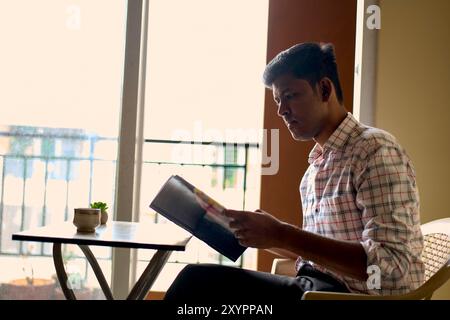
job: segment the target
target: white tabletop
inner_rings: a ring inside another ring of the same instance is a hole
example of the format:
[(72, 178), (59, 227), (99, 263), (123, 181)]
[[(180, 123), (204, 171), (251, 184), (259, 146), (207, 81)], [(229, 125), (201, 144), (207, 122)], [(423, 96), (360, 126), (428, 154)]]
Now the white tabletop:
[(94, 233), (79, 233), (72, 222), (64, 222), (36, 228), (12, 234), (12, 240), (36, 241), (39, 242), (67, 243), (85, 245), (94, 245), (114, 247), (135, 248), (181, 251), (185, 250), (186, 245), (192, 236), (191, 234), (176, 225), (171, 224), (136, 223), (132, 222), (109, 221), (106, 225), (99, 226)]

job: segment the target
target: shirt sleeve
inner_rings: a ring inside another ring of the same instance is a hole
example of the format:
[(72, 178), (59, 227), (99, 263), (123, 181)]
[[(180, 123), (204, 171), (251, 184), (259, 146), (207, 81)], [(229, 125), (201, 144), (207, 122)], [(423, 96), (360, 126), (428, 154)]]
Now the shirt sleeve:
[(366, 165), (362, 169), (357, 180), (356, 189), (356, 202), (362, 213), (362, 220), (364, 227), (361, 243), (367, 255), (367, 266), (376, 266), (380, 270), (381, 286), (385, 283), (395, 283), (408, 276), (415, 252), (413, 246), (421, 243), (419, 208), (419, 199), (415, 179), (415, 173), (407, 156), (400, 147), (392, 146), (382, 146), (367, 157)]

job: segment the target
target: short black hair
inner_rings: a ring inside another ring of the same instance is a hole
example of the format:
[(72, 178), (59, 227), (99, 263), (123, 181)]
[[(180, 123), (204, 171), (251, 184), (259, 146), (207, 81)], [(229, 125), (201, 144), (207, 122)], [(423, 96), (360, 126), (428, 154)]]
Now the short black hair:
[(313, 88), (323, 77), (328, 77), (332, 82), (335, 88), (338, 101), (341, 105), (343, 102), (343, 94), (339, 79), (335, 53), (333, 44), (329, 43), (299, 43), (281, 52), (268, 63), (264, 71), (263, 78), (264, 85), (268, 88), (271, 88), (273, 83), (280, 75), (291, 74), (298, 78), (307, 80)]

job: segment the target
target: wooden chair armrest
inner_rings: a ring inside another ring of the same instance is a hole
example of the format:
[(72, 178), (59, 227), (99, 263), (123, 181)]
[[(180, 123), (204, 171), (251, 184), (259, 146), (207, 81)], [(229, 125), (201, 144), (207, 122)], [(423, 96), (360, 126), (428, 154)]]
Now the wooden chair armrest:
[(273, 260), (271, 272), (273, 274), (291, 276), (296, 276), (295, 264), (295, 260), (289, 259), (285, 259), (277, 258)]
[(334, 292), (318, 291), (306, 291), (302, 297), (302, 300), (392, 300), (388, 298), (393, 296), (379, 296), (363, 294), (347, 293)]

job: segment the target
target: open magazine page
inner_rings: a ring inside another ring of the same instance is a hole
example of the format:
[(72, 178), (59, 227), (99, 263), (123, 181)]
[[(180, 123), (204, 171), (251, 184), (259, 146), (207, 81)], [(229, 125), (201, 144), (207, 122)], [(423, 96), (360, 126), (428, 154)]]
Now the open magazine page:
[(226, 229), (231, 232), (233, 232), (229, 225), (231, 219), (225, 216), (224, 213), (225, 207), (224, 207), (213, 199), (197, 188), (194, 187), (193, 191), (199, 204), (206, 212), (204, 217), (213, 221), (219, 224)]
[(175, 175), (168, 179), (149, 206), (167, 218), (185, 229), (217, 251), (231, 260), (236, 261), (247, 248), (240, 245), (229, 225), (231, 219), (224, 215), (225, 208), (203, 192), (179, 176)]
[(191, 186), (187, 184), (184, 180), (177, 176), (174, 176), (166, 182), (152, 202), (150, 206), (155, 210), (167, 218), (185, 228), (191, 232), (195, 229), (200, 219), (204, 216), (205, 210), (201, 207), (193, 194)]

